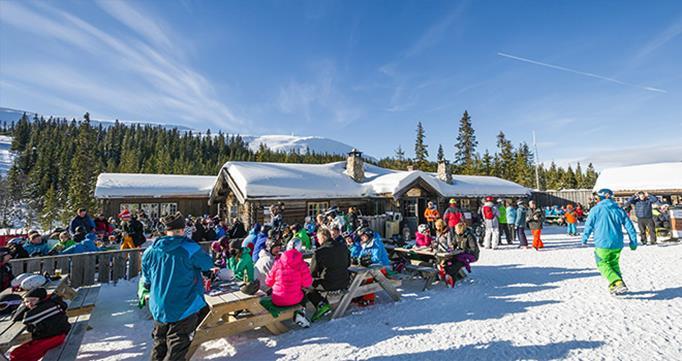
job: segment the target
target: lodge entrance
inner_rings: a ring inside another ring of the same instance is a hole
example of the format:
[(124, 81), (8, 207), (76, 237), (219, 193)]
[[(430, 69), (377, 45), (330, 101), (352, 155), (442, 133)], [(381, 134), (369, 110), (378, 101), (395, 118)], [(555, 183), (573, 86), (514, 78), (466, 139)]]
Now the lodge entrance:
[(401, 208), (401, 212), (403, 216), (403, 227), (406, 226), (410, 229), (410, 234), (413, 238), (418, 226), (419, 225), (427, 222), (424, 216), (424, 211), (426, 210), (428, 202), (432, 201), (437, 204), (437, 197), (424, 189), (420, 187), (412, 187), (402, 197), (400, 200)]

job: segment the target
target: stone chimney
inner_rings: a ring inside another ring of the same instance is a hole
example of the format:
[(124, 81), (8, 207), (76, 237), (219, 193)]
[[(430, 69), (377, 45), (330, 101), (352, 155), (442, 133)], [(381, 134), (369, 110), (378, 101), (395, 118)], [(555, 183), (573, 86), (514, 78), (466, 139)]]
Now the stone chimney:
[(437, 171), (437, 177), (438, 179), (447, 183), (452, 183), (452, 176), (450, 168), (449, 163), (447, 160), (443, 160), (438, 162)]
[(358, 150), (354, 148), (348, 154), (346, 169), (347, 173), (354, 181), (359, 182), (363, 182), (365, 179), (364, 166), (364, 162), (362, 158), (362, 152), (358, 151)]
[(407, 167), (407, 171), (413, 171), (415, 170), (414, 165), (408, 165)]

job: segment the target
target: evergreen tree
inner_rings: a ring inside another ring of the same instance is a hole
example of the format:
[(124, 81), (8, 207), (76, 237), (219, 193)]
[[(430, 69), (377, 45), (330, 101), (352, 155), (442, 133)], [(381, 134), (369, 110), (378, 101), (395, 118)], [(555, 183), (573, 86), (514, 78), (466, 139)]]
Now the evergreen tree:
[(427, 149), (428, 145), (425, 144), (425, 133), (421, 122), (418, 122), (417, 128), (417, 132), (415, 146), (415, 155), (414, 164), (416, 168), (422, 170), (426, 171), (428, 166), (428, 161), (427, 159), (429, 154)]
[(587, 188), (593, 188), (595, 184), (598, 177), (598, 173), (595, 170), (592, 163), (589, 163), (587, 168), (586, 171), (584, 179), (584, 187)]
[(89, 113), (85, 113), (84, 118), (79, 127), (78, 136), (75, 141), (76, 145), (76, 149), (71, 164), (70, 170), (69, 205), (71, 210), (82, 207), (93, 208), (94, 204), (94, 184), (97, 176), (96, 172), (94, 155), (92, 151), (94, 143), (94, 135), (90, 123)]
[(437, 152), (437, 161), (440, 162), (445, 161), (445, 156), (442, 144), (439, 144), (439, 146)]
[(59, 205), (56, 192), (54, 187), (50, 186), (47, 192), (44, 197), (43, 205), (41, 215), (41, 225), (44, 230), (52, 229), (56, 220), (58, 219), (59, 215)]
[(494, 159), (490, 152), (486, 149), (481, 159), (480, 164), (479, 174), (489, 176), (493, 175), (494, 171)]
[(474, 162), (476, 154), (476, 148), (478, 144), (476, 138), (474, 129), (472, 125), (471, 119), (467, 111), (465, 110), (460, 121), (459, 131), (455, 148), (455, 155), (453, 165), (458, 172), (464, 174), (474, 174), (475, 170)]
[(567, 189), (574, 189), (578, 188), (578, 186), (576, 180), (575, 174), (571, 166), (569, 165), (567, 169), (563, 175), (563, 187)]
[(580, 162), (578, 162), (576, 166), (575, 173), (576, 188), (585, 188), (585, 181)]
[(497, 136), (497, 144), (498, 152), (496, 158), (496, 176), (500, 177), (504, 179), (513, 179), (513, 175), (514, 153), (513, 147), (510, 141), (506, 139), (505, 135), (501, 130)]

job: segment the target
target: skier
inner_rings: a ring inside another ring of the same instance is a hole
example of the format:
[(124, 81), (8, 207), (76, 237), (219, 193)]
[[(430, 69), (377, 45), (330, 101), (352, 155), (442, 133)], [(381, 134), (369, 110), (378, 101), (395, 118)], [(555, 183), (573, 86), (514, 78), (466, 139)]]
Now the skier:
[(499, 215), (498, 209), (495, 206), (493, 197), (490, 196), (485, 198), (485, 202), (480, 212), (485, 225), (484, 247), (488, 248), (497, 249), (499, 242), (499, 223), (498, 219)]
[(444, 213), (442, 218), (446, 223), (451, 234), (454, 235), (454, 227), (463, 220), (463, 216), (460, 210), (457, 206), (456, 201), (453, 197), (449, 201), (449, 207)]
[(608, 189), (600, 189), (597, 194), (600, 200), (591, 210), (587, 219), (581, 244), (586, 245), (591, 234), (594, 233), (595, 255), (597, 266), (602, 276), (608, 280), (610, 292), (615, 295), (622, 294), (628, 291), (627, 287), (622, 279), (619, 263), (620, 254), (624, 245), (622, 230), (623, 226), (627, 231), (630, 239), (629, 248), (634, 251), (637, 247), (637, 236), (633, 225), (627, 215), (612, 198), (613, 192)]
[(577, 230), (576, 223), (577, 225), (577, 216), (575, 212), (574, 208), (572, 204), (568, 204), (566, 207), (566, 211), (564, 215), (565, 220), (567, 225), (567, 232), (569, 236), (576, 236), (578, 235)]
[(536, 251), (544, 247), (544, 245), (541, 239), (541, 235), (545, 218), (545, 214), (542, 209), (538, 208), (534, 200), (529, 201), (529, 209), (527, 217), (527, 222), (533, 236), (533, 247)]

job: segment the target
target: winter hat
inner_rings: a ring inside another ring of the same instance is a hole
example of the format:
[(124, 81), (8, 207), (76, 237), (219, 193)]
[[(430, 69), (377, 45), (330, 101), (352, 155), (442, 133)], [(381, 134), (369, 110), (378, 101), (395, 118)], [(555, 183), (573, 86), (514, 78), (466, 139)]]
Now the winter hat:
[(47, 296), (47, 292), (45, 288), (40, 287), (32, 290), (26, 293), (25, 298), (29, 298), (32, 297), (40, 299), (45, 299)]
[(286, 250), (289, 251), (287, 250), (295, 249), (299, 251), (299, 252), (302, 251), (302, 241), (298, 238), (292, 238), (287, 244)]
[(519, 205), (523, 205), (524, 203), (524, 201), (520, 200), (515, 204)]
[(242, 241), (239, 239), (233, 239), (229, 244), (229, 250), (241, 250), (242, 248)]
[(132, 217), (131, 216), (130, 212), (126, 209), (119, 213), (118, 217), (122, 219), (128, 218)]
[(161, 221), (167, 231), (183, 229), (185, 228), (185, 219), (181, 212), (178, 211), (174, 214), (162, 218)]

